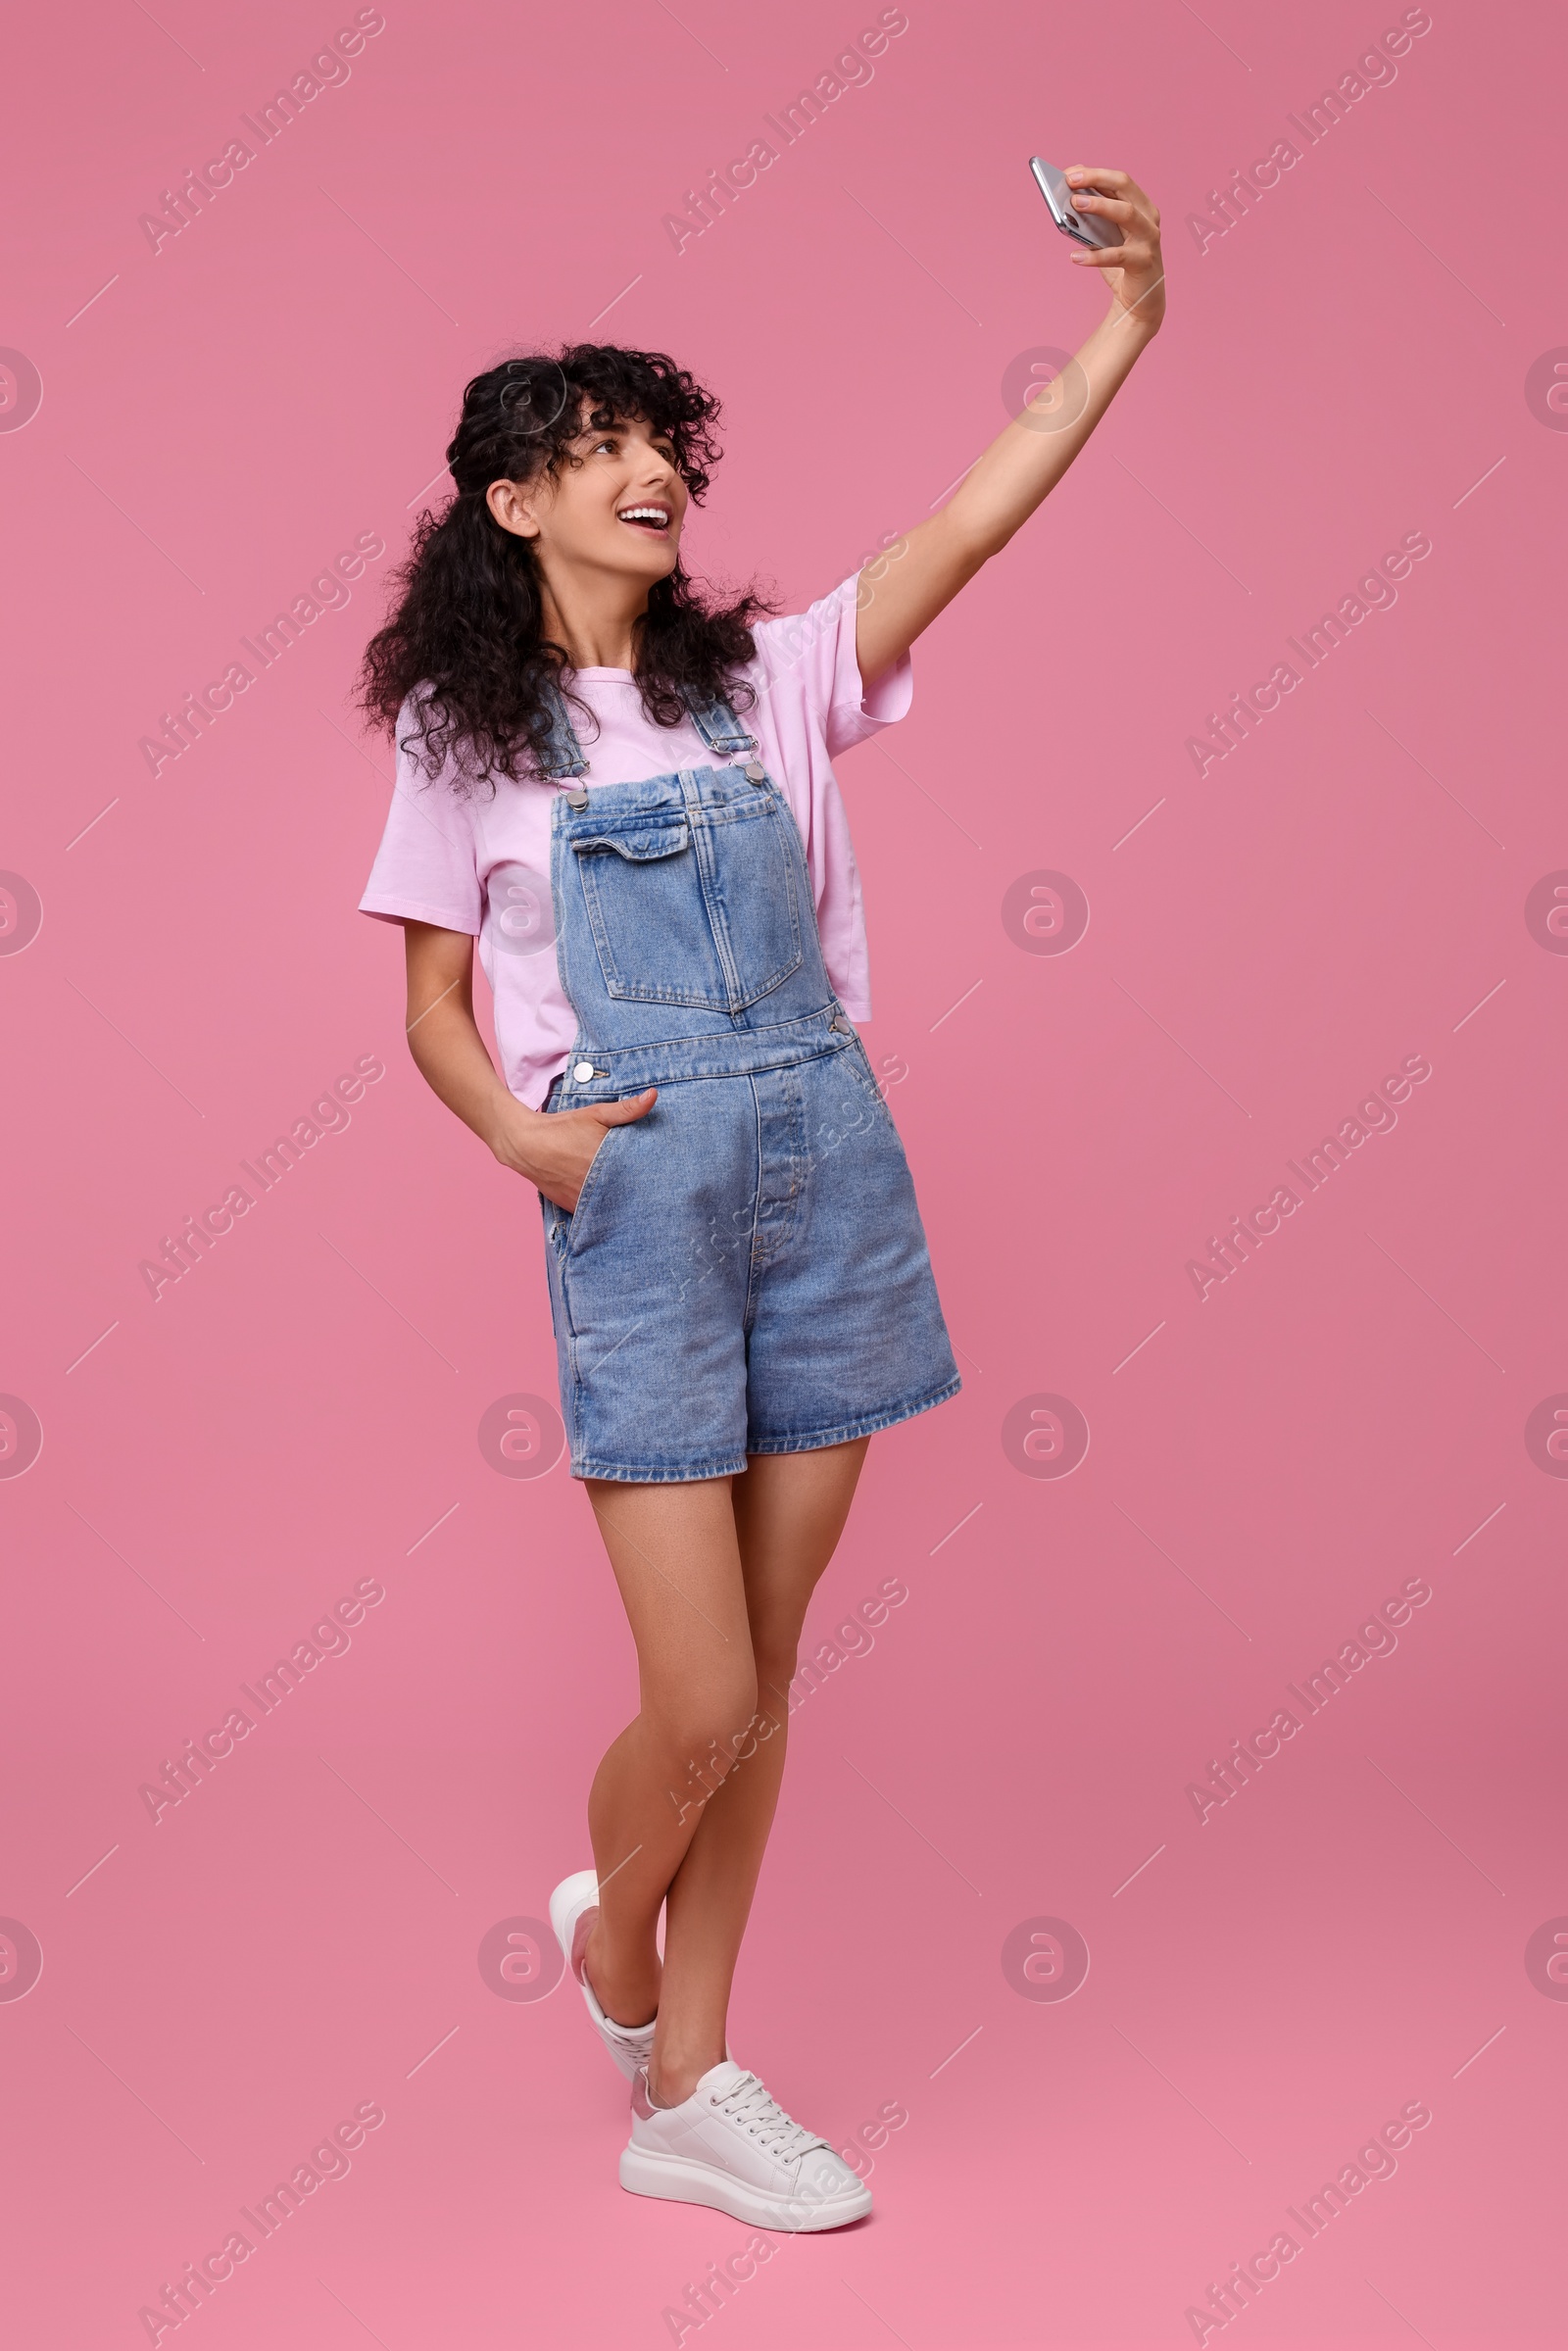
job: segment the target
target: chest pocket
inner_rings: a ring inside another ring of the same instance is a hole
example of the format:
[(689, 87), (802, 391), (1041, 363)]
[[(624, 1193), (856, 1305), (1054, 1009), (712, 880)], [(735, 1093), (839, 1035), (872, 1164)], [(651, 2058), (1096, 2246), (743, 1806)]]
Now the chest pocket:
[(571, 839), (586, 911), (608, 994), (613, 999), (686, 1005), (738, 1013), (780, 985), (802, 962), (802, 931), (794, 857), (782, 826), (791, 820), (771, 791), (765, 789), (735, 796), (691, 822), (685, 814), (614, 820)]

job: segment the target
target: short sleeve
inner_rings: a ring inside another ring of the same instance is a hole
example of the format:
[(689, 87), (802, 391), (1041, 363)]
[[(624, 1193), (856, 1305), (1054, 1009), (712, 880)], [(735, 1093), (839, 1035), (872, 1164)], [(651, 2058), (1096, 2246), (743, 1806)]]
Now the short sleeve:
[(413, 919), (478, 936), (484, 906), (477, 871), (474, 830), (469, 806), (452, 790), (449, 767), (431, 780), (416, 759), (402, 748), (402, 739), (415, 725), (412, 704), (406, 704), (398, 721), (395, 781), (387, 819), (360, 910), (386, 920)]
[(831, 759), (906, 715), (912, 698), (912, 661), (907, 652), (866, 692), (861, 679), (856, 646), (856, 627), (860, 576), (858, 571), (800, 614), (756, 623), (753, 632), (763, 679), (760, 688), (782, 716), (780, 706), (795, 701), (815, 724)]

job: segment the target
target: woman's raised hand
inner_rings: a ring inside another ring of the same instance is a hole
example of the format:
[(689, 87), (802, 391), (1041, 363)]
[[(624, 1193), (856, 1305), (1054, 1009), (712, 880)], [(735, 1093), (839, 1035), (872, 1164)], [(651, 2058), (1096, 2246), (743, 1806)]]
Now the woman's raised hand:
[(1104, 270), (1114, 303), (1133, 320), (1153, 331), (1164, 312), (1164, 278), (1159, 232), (1160, 214), (1150, 198), (1127, 173), (1118, 170), (1073, 166), (1064, 171), (1076, 211), (1098, 214), (1121, 231), (1122, 241), (1118, 246), (1074, 251), (1073, 264)]

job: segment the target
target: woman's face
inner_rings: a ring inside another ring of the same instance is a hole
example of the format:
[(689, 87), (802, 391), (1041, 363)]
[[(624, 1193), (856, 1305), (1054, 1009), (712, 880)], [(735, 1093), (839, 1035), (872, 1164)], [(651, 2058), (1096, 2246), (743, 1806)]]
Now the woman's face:
[[(675, 567), (689, 494), (676, 466), (674, 442), (638, 419), (616, 418), (609, 428), (583, 424), (554, 475), (543, 473), (531, 483), (497, 482), (488, 493), (491, 512), (503, 527), (533, 540), (548, 580), (583, 571), (609, 572), (646, 588)], [(584, 398), (585, 416), (598, 404)]]

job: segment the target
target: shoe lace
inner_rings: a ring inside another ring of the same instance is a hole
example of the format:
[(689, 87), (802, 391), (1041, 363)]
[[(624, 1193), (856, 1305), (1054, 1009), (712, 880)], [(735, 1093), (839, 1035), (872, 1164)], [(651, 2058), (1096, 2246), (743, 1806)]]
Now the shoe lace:
[(756, 2076), (748, 2073), (725, 2092), (710, 2095), (710, 2103), (724, 2111), (759, 2140), (766, 2152), (787, 2163), (827, 2142), (795, 2122), (776, 2102)]

